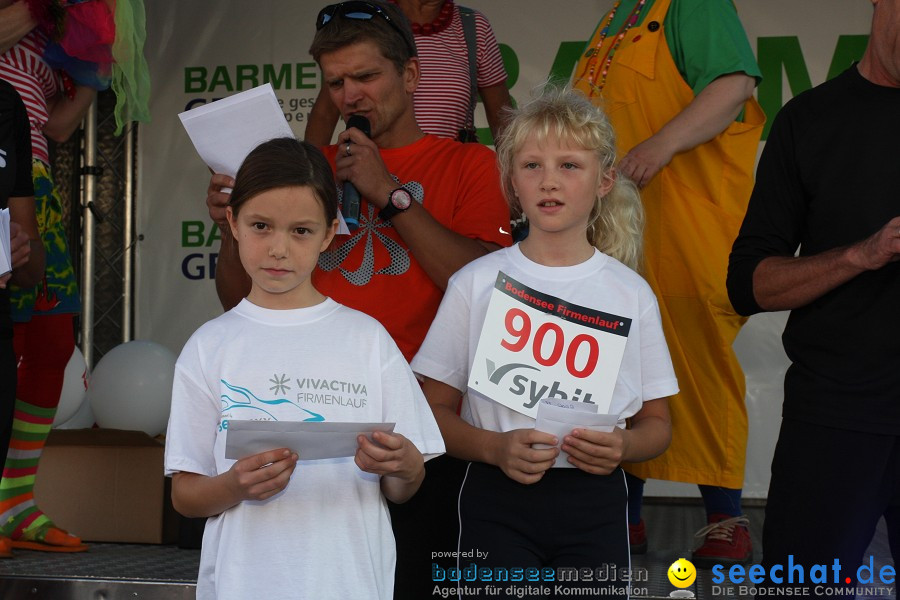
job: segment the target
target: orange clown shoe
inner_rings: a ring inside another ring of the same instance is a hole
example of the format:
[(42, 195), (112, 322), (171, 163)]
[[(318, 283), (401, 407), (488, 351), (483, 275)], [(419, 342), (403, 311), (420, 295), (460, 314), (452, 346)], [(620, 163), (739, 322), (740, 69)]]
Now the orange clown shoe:
[(5, 558), (12, 558), (12, 543), (10, 538), (4, 536), (0, 536), (0, 559)]
[(49, 552), (73, 553), (87, 551), (89, 547), (82, 543), (81, 539), (51, 524), (48, 524), (33, 531), (25, 531), (20, 539), (11, 539), (12, 548)]

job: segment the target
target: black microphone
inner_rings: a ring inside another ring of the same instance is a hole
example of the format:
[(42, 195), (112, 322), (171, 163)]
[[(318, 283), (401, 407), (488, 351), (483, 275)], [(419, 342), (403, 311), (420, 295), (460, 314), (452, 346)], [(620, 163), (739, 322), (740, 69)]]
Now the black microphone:
[[(358, 191), (350, 181), (345, 181), (343, 185), (342, 200), (342, 207), (341, 212), (349, 230), (353, 232), (357, 230), (359, 226), (360, 197)], [(363, 132), (367, 137), (370, 137), (370, 122), (366, 117), (356, 114), (352, 114), (347, 122), (347, 128), (356, 128)], [(349, 148), (350, 141), (346, 145)]]

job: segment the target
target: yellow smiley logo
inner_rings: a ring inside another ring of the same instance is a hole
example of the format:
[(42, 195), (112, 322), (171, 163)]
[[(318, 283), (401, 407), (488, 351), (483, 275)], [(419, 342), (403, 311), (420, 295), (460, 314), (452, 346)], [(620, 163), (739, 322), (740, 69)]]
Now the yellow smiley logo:
[(695, 582), (697, 572), (693, 564), (684, 558), (680, 558), (669, 567), (667, 572), (668, 578), (671, 584), (678, 588), (687, 588)]

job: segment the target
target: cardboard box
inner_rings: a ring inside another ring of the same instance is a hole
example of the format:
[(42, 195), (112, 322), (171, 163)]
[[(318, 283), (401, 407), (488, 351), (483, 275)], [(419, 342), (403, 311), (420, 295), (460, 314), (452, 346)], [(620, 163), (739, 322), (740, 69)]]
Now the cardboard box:
[(41, 458), (34, 494), (37, 505), (60, 527), (88, 541), (134, 543), (172, 543), (177, 537), (178, 517), (171, 505), (169, 480), (163, 476), (163, 444), (142, 432), (107, 429), (52, 430)]

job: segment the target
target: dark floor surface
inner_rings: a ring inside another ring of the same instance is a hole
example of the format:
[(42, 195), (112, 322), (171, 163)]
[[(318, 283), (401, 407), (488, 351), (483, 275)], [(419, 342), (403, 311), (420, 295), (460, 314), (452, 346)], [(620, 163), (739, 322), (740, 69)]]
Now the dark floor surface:
[[(77, 554), (52, 554), (18, 550), (14, 559), (0, 561), (0, 597), (4, 600), (79, 600), (86, 599), (109, 600), (193, 600), (199, 557), (199, 550), (185, 550), (172, 546), (93, 543), (89, 552)], [(632, 574), (643, 568), (646, 580), (632, 583), (635, 597), (668, 597), (676, 589), (668, 581), (667, 572), (670, 565), (680, 557), (690, 558), (694, 533), (705, 524), (704, 512), (700, 504), (647, 501), (644, 512), (649, 544), (648, 553), (632, 557)], [(688, 589), (699, 600), (718, 598), (731, 599), (764, 598), (753, 586), (713, 585), (710, 571), (700, 570), (695, 584)], [(884, 564), (892, 564), (882, 522), (869, 549), (875, 561), (876, 571)], [(748, 507), (745, 512), (750, 519), (754, 550), (754, 563), (758, 563), (764, 509), (760, 507)], [(869, 586), (865, 596), (896, 600), (895, 590)]]

